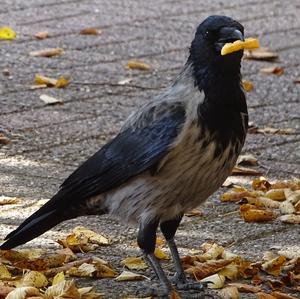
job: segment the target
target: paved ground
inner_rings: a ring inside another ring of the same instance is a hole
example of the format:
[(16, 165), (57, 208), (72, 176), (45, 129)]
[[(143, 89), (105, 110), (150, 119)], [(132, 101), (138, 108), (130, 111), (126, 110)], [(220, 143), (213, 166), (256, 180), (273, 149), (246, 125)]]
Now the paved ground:
[[(291, 135), (249, 135), (244, 152), (256, 154), (266, 175), (271, 178), (288, 178), (292, 175), (300, 176), (300, 110), (299, 99), (300, 85), (293, 84), (293, 79), (300, 76), (299, 66), (300, 62), (300, 5), (298, 0), (285, 1), (267, 0), (263, 1), (247, 0), (216, 1), (176, 0), (162, 1), (73, 0), (57, 1), (27, 0), (2, 0), (0, 8), (1, 25), (9, 25), (17, 31), (18, 37), (13, 42), (0, 42), (1, 67), (0, 94), (0, 130), (13, 140), (10, 144), (1, 147), (0, 158), (0, 194), (23, 197), (27, 205), (21, 205), (20, 214), (13, 209), (3, 209), (0, 215), (0, 238), (38, 207), (38, 199), (51, 197), (65, 177), (84, 160), (116, 133), (122, 122), (137, 105), (145, 102), (167, 85), (181, 68), (187, 56), (188, 48), (196, 27), (206, 16), (213, 14), (226, 14), (242, 22), (246, 30), (246, 35), (259, 37), (261, 44), (278, 52), (280, 58), (275, 64), (284, 67), (284, 74), (279, 77), (260, 74), (259, 68), (273, 64), (265, 62), (243, 61), (243, 77), (253, 82), (254, 90), (248, 94), (250, 121), (261, 127), (266, 126), (295, 129), (298, 133)], [(182, 253), (208, 240), (214, 240), (245, 256), (256, 257), (275, 245), (280, 246), (300, 244), (299, 227), (286, 225), (276, 222), (268, 224), (245, 224), (237, 214), (227, 214), (237, 208), (233, 205), (221, 205), (216, 194), (204, 207), (205, 217), (185, 221), (178, 232), (178, 243)], [(135, 228), (125, 228), (115, 220), (99, 217), (79, 219), (65, 223), (26, 246), (55, 246), (53, 241), (59, 233), (80, 224), (107, 234), (115, 241), (113, 247), (98, 250), (99, 256), (111, 261), (115, 268), (120, 269), (119, 261), (122, 257), (137, 253), (137, 249), (132, 245), (135, 239)], [(70, 76), (72, 83), (64, 89), (29, 90), (36, 72), (55, 77), (59, 75)], [(123, 293), (132, 294), (135, 288), (135, 283), (120, 285), (111, 280), (96, 282), (98, 289), (108, 293), (107, 298), (116, 298)], [(61, 56), (50, 58), (35, 58), (28, 55), (30, 51), (43, 49), (49, 47), (62, 47), (66, 52)], [(124, 66), (129, 58), (138, 58), (150, 64), (153, 68), (148, 72), (126, 70)], [(65, 105), (45, 106), (39, 98), (39, 94), (48, 94), (62, 99)], [(98, 27), (104, 31), (101, 36), (82, 36), (77, 33), (85, 27)], [(49, 32), (50, 38), (38, 41), (31, 35), (44, 30)], [(117, 82), (127, 78), (133, 79), (128, 85), (118, 87)], [(5, 69), (9, 70), (10, 76), (1, 73)], [(251, 178), (245, 177), (243, 181), (248, 182)]]

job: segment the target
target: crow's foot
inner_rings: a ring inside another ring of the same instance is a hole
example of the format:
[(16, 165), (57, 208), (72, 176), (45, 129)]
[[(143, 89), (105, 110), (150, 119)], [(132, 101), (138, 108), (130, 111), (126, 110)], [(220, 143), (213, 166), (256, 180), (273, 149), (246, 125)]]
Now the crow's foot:
[(143, 296), (147, 296), (162, 299), (169, 299), (171, 295), (172, 290), (171, 290), (167, 288), (162, 285), (156, 284), (152, 284), (151, 286), (147, 284), (145, 284), (137, 288), (136, 295)]

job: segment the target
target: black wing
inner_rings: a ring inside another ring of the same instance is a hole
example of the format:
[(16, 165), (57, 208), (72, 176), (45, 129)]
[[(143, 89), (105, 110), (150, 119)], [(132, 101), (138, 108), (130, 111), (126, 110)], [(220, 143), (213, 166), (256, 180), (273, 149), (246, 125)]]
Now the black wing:
[(57, 224), (65, 220), (76, 217), (70, 211), (78, 209), (78, 204), (91, 197), (110, 190), (124, 183), (131, 178), (139, 174), (156, 166), (159, 162), (166, 154), (180, 131), (185, 120), (185, 111), (182, 106), (174, 111), (169, 115), (140, 128), (128, 128), (120, 133), (111, 141), (90, 158), (65, 180), (57, 194), (42, 207), (23, 222), (16, 230), (12, 232), (6, 237), (7, 241), (0, 246), (1, 249), (9, 249), (24, 243), (40, 235)]

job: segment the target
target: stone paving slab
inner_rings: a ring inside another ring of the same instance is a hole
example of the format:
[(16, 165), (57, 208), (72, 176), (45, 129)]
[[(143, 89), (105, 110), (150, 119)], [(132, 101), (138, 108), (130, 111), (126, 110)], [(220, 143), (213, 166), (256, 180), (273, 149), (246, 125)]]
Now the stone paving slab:
[[(20, 206), (20, 213), (16, 213), (14, 208), (6, 207), (0, 209), (0, 239), (40, 206), (39, 200), (50, 198), (67, 175), (115, 134), (126, 117), (139, 105), (150, 99), (171, 82), (184, 64), (196, 26), (209, 14), (225, 14), (235, 18), (243, 23), (247, 36), (257, 36), (263, 46), (279, 53), (279, 60), (274, 63), (244, 60), (242, 70), (245, 78), (254, 84), (254, 88), (247, 96), (251, 122), (260, 127), (292, 128), (296, 132), (292, 135), (275, 135), (249, 134), (243, 151), (257, 156), (263, 172), (270, 178), (289, 178), (293, 175), (300, 176), (300, 86), (293, 83), (294, 78), (300, 77), (300, 6), (297, 0), (286, 1), (274, 0), (257, 1), (253, 0), (210, 1), (194, 0), (181, 1), (177, 0), (130, 1), (106, 0), (27, 0), (2, 0), (0, 8), (0, 25), (10, 25), (18, 32), (17, 39), (11, 42), (0, 41), (1, 64), (0, 69), (0, 131), (11, 137), (12, 143), (0, 147), (0, 194), (23, 197), (24, 202)], [(299, 226), (282, 224), (278, 221), (262, 224), (244, 223), (238, 215), (234, 204), (220, 204), (218, 197), (224, 188), (212, 196), (202, 208), (205, 217), (184, 220), (177, 234), (179, 249), (182, 254), (208, 240), (213, 240), (246, 257), (257, 259), (269, 248), (300, 244)], [(109, 249), (101, 248), (93, 253), (111, 262), (114, 268), (122, 270), (119, 261), (126, 256), (140, 254), (135, 245), (136, 230), (106, 216), (102, 217), (84, 217), (63, 223), (25, 246), (55, 248), (57, 237), (79, 224), (112, 236), (114, 243)], [(132, 295), (137, 287), (137, 282), (120, 284), (110, 280), (93, 281), (79, 280), (80, 286), (95, 284), (97, 289), (106, 293), (106, 298), (118, 298), (122, 295)], [(36, 73), (54, 77), (62, 75), (71, 77), (71, 84), (64, 89), (29, 90)], [(47, 59), (28, 56), (30, 52), (49, 47), (61, 47), (66, 51), (63, 55)], [(138, 58), (150, 64), (152, 69), (148, 72), (126, 70), (124, 66), (130, 58)], [(260, 74), (260, 68), (277, 64), (284, 67), (284, 74), (280, 77)], [(42, 93), (64, 99), (64, 106), (44, 106), (39, 97)], [(83, 36), (78, 34), (80, 30), (88, 27), (96, 27), (103, 30), (101, 36)], [(44, 40), (36, 40), (33, 36), (37, 31), (49, 31), (50, 37)], [(127, 78), (133, 79), (129, 85), (120, 86), (117, 82)], [(252, 177), (239, 177), (240, 183), (249, 183)], [(10, 76), (2, 75), (2, 69), (9, 69)], [(171, 273), (170, 263), (164, 265)], [(241, 298), (255, 298), (249, 294)]]

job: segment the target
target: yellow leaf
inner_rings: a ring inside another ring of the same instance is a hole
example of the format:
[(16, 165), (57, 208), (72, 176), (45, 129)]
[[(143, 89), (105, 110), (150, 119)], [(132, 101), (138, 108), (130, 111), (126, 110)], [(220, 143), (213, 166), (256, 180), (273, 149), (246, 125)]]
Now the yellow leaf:
[(273, 200), (282, 201), (286, 199), (285, 196), (284, 189), (270, 189), (272, 190), (268, 190), (265, 195), (266, 197), (271, 199)]
[(35, 84), (40, 85), (46, 84), (47, 86), (51, 87), (56, 85), (57, 84), (57, 80), (53, 78), (47, 77), (42, 75), (36, 74), (34, 80)]
[(69, 80), (68, 80), (62, 76), (60, 76), (57, 80), (56, 84), (54, 86), (57, 88), (63, 88), (69, 84)]
[(239, 271), (238, 265), (234, 264), (229, 264), (221, 270), (217, 272), (220, 274), (231, 280), (236, 279), (238, 277)]
[(227, 43), (222, 47), (221, 51), (221, 55), (225, 55), (244, 49), (252, 49), (259, 48), (259, 43), (257, 39), (253, 38), (246, 38), (245, 41), (239, 40), (236, 41), (232, 43)]
[(156, 247), (154, 251), (154, 253), (155, 257), (159, 259), (160, 260), (169, 260), (170, 258), (167, 254), (163, 252), (160, 248)]
[(16, 33), (9, 27), (0, 27), (0, 39), (11, 40), (15, 38), (16, 37)]
[(73, 230), (73, 232), (78, 239), (87, 239), (87, 242), (94, 244), (103, 245), (108, 245), (111, 243), (110, 240), (102, 235), (95, 232), (84, 227), (75, 227)]
[(44, 274), (40, 273), (42, 272), (32, 271), (28, 271), (24, 276), (22, 280), (22, 286), (30, 286), (38, 288), (44, 287), (48, 285), (48, 281)]
[(63, 281), (64, 279), (65, 281), (65, 277), (63, 272), (60, 272), (56, 274), (53, 279), (52, 284), (53, 285), (55, 285)]
[(0, 280), (5, 280), (7, 278), (11, 278), (11, 274), (10, 273), (6, 267), (6, 266), (0, 263)]
[(31, 297), (38, 298), (42, 298), (42, 296), (37, 288), (31, 287), (19, 287), (10, 292), (7, 296), (6, 299), (23, 299)]
[(93, 276), (97, 269), (96, 268), (94, 265), (86, 263), (83, 263), (83, 264), (78, 267), (79, 268), (73, 267), (67, 271), (67, 274), (72, 276), (81, 277), (93, 277)]
[(225, 280), (225, 276), (219, 274), (215, 274), (201, 280), (200, 282), (204, 282), (207, 283), (208, 287), (208, 288), (217, 289), (222, 288), (224, 286)]
[(126, 65), (126, 68), (131, 69), (143, 70), (147, 71), (150, 70), (151, 67), (148, 64), (141, 61), (135, 60), (129, 60)]
[(254, 206), (247, 204), (242, 204), (240, 207), (240, 214), (242, 218), (243, 218), (245, 222), (259, 222), (270, 221), (276, 218), (276, 214), (271, 210), (266, 210), (257, 208)]
[(253, 86), (252, 82), (251, 82), (247, 80), (242, 80), (242, 85), (244, 89), (246, 92), (250, 92), (253, 88)]
[(148, 268), (148, 267), (141, 257), (128, 257), (121, 261), (121, 265), (126, 266), (128, 269), (133, 270), (140, 270)]
[(148, 277), (138, 274), (128, 271), (123, 271), (120, 275), (116, 277), (116, 281), (131, 281), (142, 280)]

